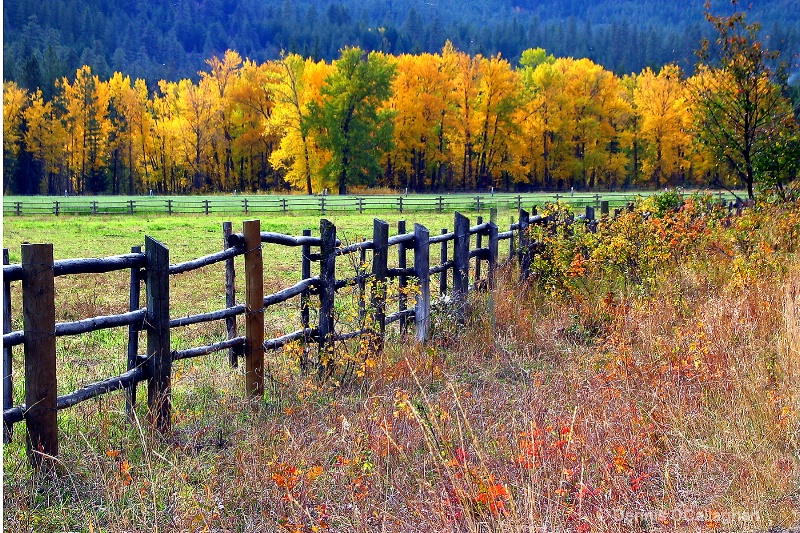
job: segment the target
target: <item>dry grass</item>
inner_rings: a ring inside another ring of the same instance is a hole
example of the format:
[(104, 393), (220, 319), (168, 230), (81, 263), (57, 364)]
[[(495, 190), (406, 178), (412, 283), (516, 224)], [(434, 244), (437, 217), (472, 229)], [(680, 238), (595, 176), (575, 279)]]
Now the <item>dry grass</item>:
[(165, 441), (148, 433), (144, 424), (126, 424), (120, 395), (82, 404), (61, 415), (62, 450), (51, 470), (34, 473), (26, 467), (21, 431), (4, 451), (4, 526), (7, 531), (513, 531), (761, 531), (800, 524), (798, 444), (800, 384), (800, 271), (794, 250), (772, 251), (771, 261), (717, 253), (712, 242), (690, 258), (661, 269), (651, 291), (622, 290), (556, 296), (532, 284), (519, 285), (514, 272), (506, 271), (494, 300), (496, 321), (486, 319), (487, 295), (475, 295), (465, 327), (440, 313), (430, 345), (421, 346), (395, 333), (364, 378), (339, 389), (300, 376), (291, 353), (276, 353), (270, 363), (271, 381), (265, 401), (255, 406), (241, 400), (241, 376), (227, 368), (222, 357), (179, 363), (175, 371), (175, 433)]

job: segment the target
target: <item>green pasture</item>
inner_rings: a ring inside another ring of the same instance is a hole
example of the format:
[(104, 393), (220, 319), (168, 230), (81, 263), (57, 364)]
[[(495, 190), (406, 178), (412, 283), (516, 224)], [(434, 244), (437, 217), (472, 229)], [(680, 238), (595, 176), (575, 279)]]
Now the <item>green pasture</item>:
[[(250, 216), (190, 215), (78, 216), (58, 217), (43, 215), (4, 218), (3, 247), (9, 249), (10, 263), (19, 263), (21, 243), (53, 243), (55, 259), (108, 256), (129, 253), (132, 246), (143, 246), (145, 234), (157, 239), (169, 247), (171, 264), (178, 263), (219, 251), (223, 248), (222, 222), (231, 221), (235, 232), (241, 232), (243, 219), (260, 218), (262, 230), (300, 236), (303, 229), (311, 229), (313, 235), (319, 235), (320, 216), (254, 215)], [(67, 394), (86, 384), (125, 372), (127, 328), (114, 328), (72, 337), (58, 337), (57, 342), (59, 373), (58, 395)], [(56, 279), (56, 321), (61, 322), (128, 312), (129, 271), (62, 276)], [(225, 309), (225, 283), (224, 262), (170, 277), (170, 301), (172, 318)], [(263, 250), (265, 294), (272, 294), (301, 280), (301, 248), (266, 244)], [(225, 339), (224, 321), (217, 321), (172, 330), (172, 348), (178, 350), (211, 344)], [(300, 329), (300, 300), (294, 300), (269, 308), (265, 317), (267, 338), (273, 338)], [(374, 216), (341, 213), (328, 216), (336, 225), (338, 237), (345, 243), (371, 238)], [(453, 227), (453, 214), (426, 213), (415, 216), (386, 213), (380, 217), (391, 224), (391, 235), (397, 234), (398, 220), (406, 220), (408, 231), (416, 221), (428, 226), (432, 235)], [(226, 367), (224, 351), (210, 356), (176, 363), (178, 375), (206, 372), (232, 374), (228, 386), (236, 388), (236, 374)], [(14, 350), (14, 405), (24, 402), (22, 347)], [(21, 285), (12, 283), (12, 330), (22, 329)], [(337, 261), (337, 278), (343, 278), (355, 275), (358, 255), (352, 254)], [(244, 301), (243, 257), (236, 257), (237, 302)], [(65, 424), (82, 409), (75, 408), (62, 412)], [(176, 400), (180, 410), (181, 387), (177, 386)], [(119, 402), (120, 394), (111, 394), (108, 401)], [(145, 335), (140, 333), (140, 353), (145, 345)], [(318, 274), (318, 266), (312, 263), (312, 275)], [(471, 215), (471, 224), (477, 223), (477, 216)], [(240, 320), (240, 335), (244, 326)]]

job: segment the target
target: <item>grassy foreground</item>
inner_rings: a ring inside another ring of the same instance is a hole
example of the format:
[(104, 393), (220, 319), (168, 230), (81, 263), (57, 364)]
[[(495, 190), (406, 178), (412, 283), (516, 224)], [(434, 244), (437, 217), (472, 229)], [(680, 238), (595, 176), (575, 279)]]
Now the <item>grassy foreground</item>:
[[(362, 376), (343, 386), (318, 382), (298, 372), (295, 347), (271, 356), (270, 387), (264, 402), (254, 407), (241, 399), (241, 376), (219, 356), (178, 364), (174, 375), (175, 434), (165, 440), (149, 434), (145, 424), (127, 424), (119, 394), (82, 404), (58, 415), (62, 439), (58, 464), (35, 474), (26, 465), (22, 426), (16, 428), (13, 443), (4, 447), (4, 528), (8, 531), (700, 531), (763, 531), (800, 524), (799, 388), (800, 382), (800, 205), (764, 206), (731, 220), (693, 200), (677, 213), (656, 199), (641, 208), (658, 215), (644, 221), (638, 211), (600, 227), (596, 235), (579, 229), (545, 236), (548, 251), (534, 261), (537, 279), (521, 285), (514, 270), (505, 270), (494, 302), (495, 320), (489, 319), (486, 295), (474, 296), (465, 327), (439, 308), (430, 345), (420, 346), (393, 333), (383, 354), (367, 354)], [(48, 226), (42, 231), (6, 223), (4, 245), (50, 236), (59, 257), (120, 253), (119, 243), (137, 231), (123, 224), (158, 224), (157, 220), (113, 220), (93, 230)], [(59, 385), (60, 394), (96, 371), (108, 375), (124, 364), (119, 339), (98, 334), (59, 345), (65, 373), (76, 382)], [(125, 303), (125, 276), (118, 281), (63, 281), (64, 301), (58, 312), (68, 317)], [(163, 237), (180, 261), (219, 248), (219, 224), (186, 218), (187, 227), (165, 227)], [(219, 273), (180, 278), (173, 289), (187, 309), (209, 306), (221, 278)], [(101, 251), (102, 232), (119, 234), (113, 250)], [(427, 224), (432, 228), (450, 226), (449, 218)], [(207, 326), (191, 335), (218, 335)], [(97, 253), (66, 246), (77, 241)], [(371, 218), (352, 222), (369, 229)]]

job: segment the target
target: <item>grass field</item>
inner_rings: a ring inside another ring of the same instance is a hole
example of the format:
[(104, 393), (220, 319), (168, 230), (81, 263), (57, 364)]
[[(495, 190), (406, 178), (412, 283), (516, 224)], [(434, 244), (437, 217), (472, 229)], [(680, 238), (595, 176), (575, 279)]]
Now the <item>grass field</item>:
[[(299, 374), (293, 349), (269, 354), (269, 386), (264, 402), (254, 406), (242, 400), (242, 375), (228, 367), (223, 354), (178, 363), (174, 369), (174, 434), (165, 440), (149, 433), (140, 408), (141, 425), (126, 423), (121, 394), (112, 394), (58, 413), (62, 442), (57, 466), (34, 474), (26, 464), (23, 425), (16, 427), (12, 444), (3, 447), (5, 531), (516, 531), (763, 531), (800, 525), (800, 206), (761, 207), (735, 220), (696, 207), (643, 221), (638, 212), (627, 215), (591, 235), (580, 231), (548, 240), (548, 253), (536, 259), (537, 283), (519, 284), (514, 270), (505, 270), (494, 302), (495, 320), (488, 320), (486, 296), (474, 295), (466, 324), (460, 325), (438, 306), (431, 343), (422, 347), (392, 331), (384, 353), (370, 355), (362, 377), (342, 387)], [(239, 230), (242, 217), (204, 216), (62, 217), (4, 217), (4, 244), (18, 261), (20, 242), (54, 242), (56, 258), (123, 254), (149, 234), (170, 246), (172, 263), (221, 249), (221, 221), (231, 219)], [(59, 340), (59, 394), (124, 370), (124, 334), (100, 333)], [(118, 312), (127, 307), (127, 274), (57, 278), (57, 321)], [(224, 304), (221, 267), (173, 278), (174, 316), (219, 308)], [(298, 258), (271, 245), (264, 251), (267, 293), (300, 279)], [(296, 234), (319, 225), (319, 217), (261, 217), (263, 230)], [(369, 237), (372, 216), (336, 214), (330, 216), (348, 241)], [(175, 335), (175, 349), (221, 338), (222, 327), (205, 325)], [(296, 306), (269, 318), (267, 336), (298, 323)], [(452, 225), (452, 214), (402, 217), (428, 225), (432, 234)], [(15, 352), (15, 384), (21, 386), (21, 352)], [(19, 293), (15, 292), (15, 319), (19, 317)], [(399, 216), (385, 216), (395, 229)]]

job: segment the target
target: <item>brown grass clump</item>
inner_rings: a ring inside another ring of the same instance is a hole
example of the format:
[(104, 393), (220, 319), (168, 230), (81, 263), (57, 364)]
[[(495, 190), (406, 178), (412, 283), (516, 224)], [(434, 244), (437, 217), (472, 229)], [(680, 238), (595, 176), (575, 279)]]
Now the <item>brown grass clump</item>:
[[(464, 327), (446, 314), (436, 316), (433, 340), (423, 347), (396, 333), (359, 378), (345, 384), (319, 383), (298, 373), (295, 352), (276, 353), (270, 363), (270, 387), (264, 403), (254, 407), (241, 400), (241, 376), (227, 369), (223, 356), (178, 364), (175, 377), (175, 433), (162, 441), (137, 425), (126, 424), (119, 395), (83, 404), (61, 415), (63, 441), (60, 461), (53, 470), (34, 474), (25, 465), (21, 430), (4, 452), (4, 515), (6, 531), (324, 531), (599, 531), (763, 531), (800, 524), (798, 444), (800, 384), (800, 270), (795, 247), (769, 223), (770, 217), (797, 217), (797, 206), (759, 210), (731, 222), (700, 211), (691, 221), (697, 238), (677, 255), (661, 256), (656, 244), (639, 246), (653, 257), (635, 257), (639, 284), (612, 275), (613, 265), (589, 234), (576, 236), (578, 247), (538, 265), (538, 279), (521, 285), (514, 270), (505, 270), (494, 298), (495, 319), (489, 319), (487, 294), (474, 295)], [(637, 235), (655, 239), (663, 226), (635, 228)], [(666, 219), (681, 231), (687, 231), (680, 219)]]

